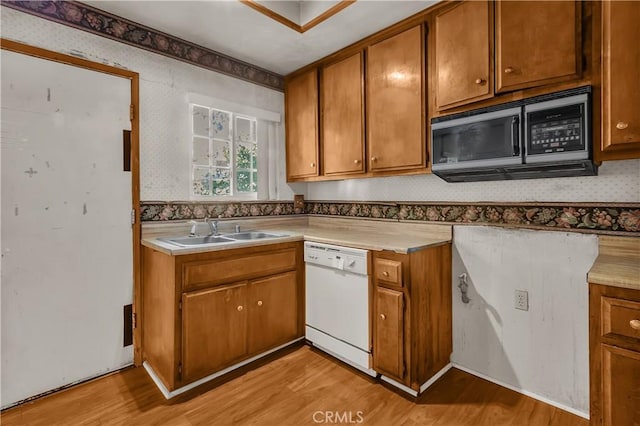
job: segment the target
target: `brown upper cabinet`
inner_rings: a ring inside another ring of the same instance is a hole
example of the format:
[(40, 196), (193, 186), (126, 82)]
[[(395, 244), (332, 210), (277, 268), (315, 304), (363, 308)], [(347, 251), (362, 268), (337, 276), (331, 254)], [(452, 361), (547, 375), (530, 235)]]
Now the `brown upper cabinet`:
[(456, 4), (452, 7), (444, 10), (436, 15), (434, 20), (435, 36), (435, 62), (431, 68), (434, 72), (437, 106), (440, 110), (493, 97), (493, 3), (488, 1), (467, 1)]
[(628, 1), (604, 1), (602, 5), (602, 129), (600, 160), (610, 160), (640, 158), (640, 46), (640, 2)]
[(366, 103), (367, 107), (367, 134), (369, 151), (369, 171), (380, 171), (426, 168), (426, 143), (424, 132), (426, 118), (425, 114), (424, 87), (424, 38), (422, 25), (418, 25), (392, 37), (367, 47)]
[(582, 60), (581, 49), (581, 2), (565, 1), (497, 1), (495, 5), (496, 50), (495, 54), (496, 76), (496, 93), (529, 88), (577, 78), (580, 77)]
[(285, 92), (286, 138), (286, 164), (288, 178), (319, 176), (318, 151), (318, 73), (316, 67), (287, 81)]
[(336, 63), (325, 66), (322, 70), (321, 84), (323, 168), (325, 175), (335, 175), (361, 173), (365, 171), (364, 159), (365, 153), (364, 122), (364, 87), (363, 56), (362, 51)]

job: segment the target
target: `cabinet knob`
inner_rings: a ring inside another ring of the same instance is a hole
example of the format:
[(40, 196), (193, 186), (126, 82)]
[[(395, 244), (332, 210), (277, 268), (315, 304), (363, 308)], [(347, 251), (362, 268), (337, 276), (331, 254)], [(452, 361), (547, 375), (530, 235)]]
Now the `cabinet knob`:
[(485, 83), (485, 80), (481, 78), (479, 78), (475, 80), (475, 83), (479, 85), (481, 85)]
[(257, 302), (258, 307), (259, 306), (262, 306), (263, 304), (263, 303), (261, 300)]
[(386, 315), (384, 314), (380, 314), (380, 318), (383, 320), (387, 319), (386, 318)]
[(504, 69), (504, 73), (509, 74), (514, 72), (514, 68), (510, 67), (508, 67)]
[(243, 310), (243, 306), (241, 305), (237, 307), (237, 311), (241, 312)]
[(358, 160), (357, 158), (355, 161), (354, 159), (354, 164), (359, 164), (360, 162), (359, 158)]
[(629, 322), (630, 327), (635, 330), (640, 330), (640, 320), (638, 319), (634, 319)]
[(626, 129), (628, 127), (628, 123), (623, 122), (619, 122), (616, 124), (616, 128), (620, 130)]
[(315, 163), (311, 162), (313, 163), (310, 163), (310, 167), (314, 168), (315, 167)]
[(377, 157), (373, 156), (371, 157), (371, 161), (375, 162), (376, 160), (377, 162)]
[(383, 276), (387, 277), (389, 276), (389, 272), (387, 271), (383, 271), (382, 274)]

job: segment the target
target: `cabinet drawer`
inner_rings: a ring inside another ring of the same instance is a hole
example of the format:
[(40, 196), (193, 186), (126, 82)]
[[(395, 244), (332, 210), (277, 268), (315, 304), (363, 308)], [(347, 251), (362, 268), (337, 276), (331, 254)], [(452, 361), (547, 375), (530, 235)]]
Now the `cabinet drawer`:
[(402, 286), (402, 263), (397, 261), (385, 259), (376, 258), (374, 264), (374, 270), (375, 276), (377, 280), (382, 281), (400, 286)]
[(184, 263), (183, 268), (183, 279), (182, 288), (186, 291), (212, 285), (260, 277), (295, 269), (296, 265), (296, 250), (292, 248), (276, 252), (260, 253), (248, 256), (206, 261)]
[(625, 337), (640, 340), (640, 302), (608, 297), (602, 297), (601, 302), (602, 326), (602, 336), (614, 338), (619, 337)]

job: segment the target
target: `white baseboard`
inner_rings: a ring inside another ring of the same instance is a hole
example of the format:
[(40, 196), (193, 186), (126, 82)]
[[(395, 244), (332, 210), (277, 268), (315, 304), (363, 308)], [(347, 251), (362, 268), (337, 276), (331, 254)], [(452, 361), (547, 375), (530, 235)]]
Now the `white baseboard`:
[(588, 420), (590, 419), (590, 414), (565, 405), (534, 393), (501, 381), (453, 362), (453, 367), (478, 377), (514, 391), (540, 401)]
[(379, 378), (383, 381), (386, 382), (403, 391), (415, 397), (419, 396), (418, 395), (418, 392), (408, 387), (407, 386), (396, 381), (383, 375)]
[(432, 377), (427, 381), (420, 386), (420, 391), (418, 392), (410, 388), (405, 385), (383, 375), (382, 375), (380, 379), (394, 386), (415, 397), (424, 391), (433, 384), (449, 370), (453, 367), (452, 363), (449, 363)]
[(442, 369), (438, 372), (430, 379), (422, 385), (421, 385), (420, 389), (420, 393), (424, 392), (425, 390), (433, 384), (448, 371), (453, 367), (452, 363), (449, 363)]
[(185, 392), (234, 370), (286, 347), (294, 343), (304, 339), (304, 337), (299, 338), (294, 340), (253, 357), (219, 371), (173, 391), (169, 391), (156, 374), (151, 366), (147, 362), (143, 362), (143, 366), (166, 399), (170, 399)]

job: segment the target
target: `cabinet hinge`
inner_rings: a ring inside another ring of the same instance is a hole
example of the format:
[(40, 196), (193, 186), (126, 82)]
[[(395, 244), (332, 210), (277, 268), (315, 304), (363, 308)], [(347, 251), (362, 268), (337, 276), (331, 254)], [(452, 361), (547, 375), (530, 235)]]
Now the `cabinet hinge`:
[(134, 107), (134, 105), (132, 104), (130, 104), (130, 121), (133, 121), (135, 116)]
[(178, 380), (181, 381), (182, 379), (182, 365), (180, 362), (178, 365)]
[(180, 300), (178, 303), (178, 308), (180, 312), (182, 309), (182, 303)]

